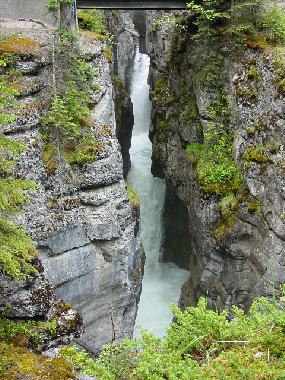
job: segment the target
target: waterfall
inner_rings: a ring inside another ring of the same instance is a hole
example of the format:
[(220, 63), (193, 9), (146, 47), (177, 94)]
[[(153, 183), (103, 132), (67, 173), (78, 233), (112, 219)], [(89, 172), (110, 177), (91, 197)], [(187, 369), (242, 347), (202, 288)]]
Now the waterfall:
[(137, 336), (140, 327), (144, 327), (157, 336), (163, 336), (167, 327), (171, 321), (172, 317), (171, 313), (168, 307), (168, 303), (177, 303), (180, 294), (180, 290), (183, 283), (189, 276), (189, 272), (181, 269), (170, 263), (161, 263), (159, 259), (161, 255), (162, 221), (162, 212), (165, 194), (165, 184), (164, 180), (153, 177), (151, 173), (151, 153), (152, 147), (148, 135), (150, 122), (151, 104), (149, 97), (149, 88), (147, 81), (149, 66), (149, 56), (137, 52), (136, 56), (133, 76), (132, 81), (132, 91), (131, 96), (134, 109), (134, 118), (135, 120), (130, 152), (132, 166), (128, 178), (128, 182), (133, 186), (140, 196), (141, 204), (141, 219), (142, 241), (146, 255), (145, 273), (143, 281), (142, 293), (138, 311), (135, 333)]

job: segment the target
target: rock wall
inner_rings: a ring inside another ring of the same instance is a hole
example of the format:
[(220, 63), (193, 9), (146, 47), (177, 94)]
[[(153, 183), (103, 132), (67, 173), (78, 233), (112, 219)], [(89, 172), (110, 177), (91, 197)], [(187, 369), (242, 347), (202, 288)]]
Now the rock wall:
[(41, 321), (56, 321), (56, 328), (53, 332), (48, 329), (42, 331), (38, 340), (26, 337), (25, 346), (39, 352), (61, 344), (69, 344), (72, 339), (79, 336), (82, 332), (82, 319), (79, 313), (68, 304), (56, 298), (52, 288), (43, 273), (43, 268), (40, 261), (36, 259), (33, 264), (39, 271), (24, 280), (12, 281), (10, 277), (0, 273), (0, 311), (10, 320), (18, 322), (29, 320), (31, 323)]
[(134, 123), (133, 106), (130, 96), (131, 90), (131, 81), (133, 70), (134, 60), (138, 43), (138, 35), (134, 28), (133, 23), (128, 12), (112, 11), (111, 13), (107, 12), (108, 29), (114, 37), (114, 41), (112, 45), (113, 64), (112, 67), (114, 88), (115, 90), (115, 106), (116, 128), (116, 133), (121, 149), (123, 161), (123, 175), (126, 180), (131, 164), (129, 151), (131, 144), (132, 131)]
[[(194, 25), (186, 21), (177, 33), (173, 21), (175, 17), (185, 18), (183, 13), (173, 13), (170, 21), (169, 14), (148, 12), (147, 46), (151, 59), (150, 83), (152, 87), (151, 95), (153, 103), (151, 136), (153, 141), (153, 172), (159, 176), (165, 176), (188, 211), (188, 232), (191, 243), (187, 256), (180, 260), (190, 262), (189, 267), (192, 273), (182, 289), (180, 301), (181, 306), (193, 305), (201, 295), (207, 297), (210, 307), (228, 308), (235, 304), (247, 309), (253, 297), (261, 295), (271, 297), (273, 290), (278, 293), (285, 280), (284, 261), (285, 222), (284, 217), (285, 200), (284, 191), (284, 140), (285, 112), (284, 91), (278, 84), (276, 69), (280, 61), (284, 63), (284, 55), (279, 59), (277, 49), (250, 44), (236, 55), (227, 55), (228, 47), (226, 43), (221, 48), (225, 58), (219, 70), (222, 75), (223, 87), (226, 94), (227, 110), (231, 115), (228, 122), (229, 130), (233, 137), (234, 161), (243, 178), (243, 194), (238, 196), (234, 190), (231, 196), (238, 200), (236, 204), (226, 203), (229, 199), (203, 191), (198, 180), (194, 159), (190, 159), (186, 149), (190, 142), (203, 142), (212, 122), (216, 126), (217, 119), (210, 108), (215, 99), (215, 92), (206, 80), (196, 75), (208, 64), (197, 53), (197, 46), (191, 41)], [(152, 23), (158, 19), (163, 19), (161, 23)], [(231, 219), (226, 216), (231, 209)]]
[(122, 158), (116, 135), (114, 100), (114, 93), (106, 51), (105, 43), (82, 34), (80, 44), (92, 68), (99, 74), (94, 81), (98, 89), (93, 95), (92, 119), (93, 125), (89, 128), (100, 147), (98, 160), (81, 166), (68, 164), (62, 160), (51, 174), (48, 169), (44, 155), (44, 145), (40, 128), (42, 124), (41, 119), (46, 113), (50, 104), (53, 92), (55, 74), (57, 69), (55, 58), (56, 35), (32, 22), (25, 22), (25, 29), (19, 30), (3, 28), (1, 32), (8, 34), (18, 33), (38, 42), (35, 51), (23, 52), (17, 56), (16, 68), (23, 73), (16, 121), (10, 126), (6, 133), (11, 139), (25, 144), (28, 148), (23, 154), (17, 169), (17, 176), (38, 182), (40, 189), (34, 193), (24, 215), (19, 215), (19, 221), (28, 226), (28, 231), (37, 242), (40, 257), (47, 277), (54, 288), (56, 295), (77, 308), (83, 317), (84, 325), (84, 333), (77, 341), (90, 352), (96, 352), (103, 344), (118, 341), (132, 334), (141, 287), (142, 268), (139, 233), (127, 195), (123, 178)]

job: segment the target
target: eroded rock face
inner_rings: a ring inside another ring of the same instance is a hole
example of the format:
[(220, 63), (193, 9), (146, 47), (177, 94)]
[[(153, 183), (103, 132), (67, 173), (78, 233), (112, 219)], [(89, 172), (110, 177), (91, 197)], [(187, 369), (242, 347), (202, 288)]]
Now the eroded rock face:
[(131, 90), (131, 81), (135, 56), (139, 37), (135, 29), (129, 13), (127, 12), (112, 12), (108, 17), (108, 28), (110, 32), (114, 37), (114, 42), (112, 46), (113, 59), (112, 68), (115, 96), (116, 135), (120, 144), (123, 161), (123, 175), (126, 180), (131, 164), (129, 151), (131, 144), (131, 139), (134, 122), (133, 107), (130, 96)]
[(95, 353), (103, 344), (121, 340), (132, 335), (140, 292), (142, 267), (139, 234), (137, 230), (137, 221), (133, 216), (123, 180), (123, 171), (122, 158), (116, 134), (113, 87), (108, 63), (104, 53), (105, 46), (103, 42), (82, 36), (81, 46), (86, 54), (93, 69), (99, 74), (93, 81), (101, 87), (93, 96), (92, 120), (93, 124), (90, 128), (100, 147), (97, 160), (92, 163), (81, 166), (68, 164), (61, 160), (53, 172), (48, 173), (47, 164), (43, 158), (44, 145), (40, 131), (41, 118), (47, 111), (52, 93), (53, 77), (53, 49), (55, 38), (51, 31), (39, 30), (20, 30), (25, 35), (40, 42), (37, 55), (27, 57), (20, 56), (17, 64), (20, 71), (39, 83), (36, 93), (21, 96), (20, 102), (25, 108), (19, 108), (19, 116), (8, 132), (13, 139), (26, 145), (28, 149), (24, 152), (17, 169), (18, 176), (37, 182), (41, 188), (31, 196), (31, 201), (25, 210), (25, 215), (19, 216), (19, 220), (28, 226), (28, 231), (36, 241), (47, 278), (53, 286), (57, 295), (78, 309), (83, 317), (85, 333), (77, 340), (83, 347)]
[[(150, 82), (152, 86), (152, 96), (153, 104), (151, 136), (153, 140), (153, 170), (156, 175), (163, 176), (174, 186), (177, 195), (187, 208), (189, 216), (189, 234), (191, 241), (189, 253), (191, 276), (182, 289), (180, 302), (181, 306), (193, 305), (201, 295), (208, 297), (210, 307), (228, 308), (235, 304), (247, 309), (255, 296), (272, 296), (272, 287), (279, 293), (281, 283), (285, 282), (284, 261), (285, 254), (284, 235), (285, 228), (284, 213), (284, 141), (285, 111), (284, 92), (280, 91), (275, 71), (278, 60), (276, 50), (247, 47), (238, 56), (225, 58), (221, 68), (224, 87), (231, 113), (230, 130), (234, 137), (235, 162), (244, 179), (245, 197), (240, 199), (234, 218), (234, 223), (227, 225), (221, 213), (221, 197), (205, 193), (200, 188), (194, 164), (190, 162), (186, 149), (188, 143), (201, 141), (201, 130), (205, 133), (209, 124), (215, 120), (209, 109), (213, 102), (213, 92), (207, 82), (199, 79), (200, 62), (188, 31), (175, 36), (174, 23), (163, 23), (153, 28), (152, 23), (155, 18), (164, 15), (148, 12), (148, 38), (147, 45), (151, 60)], [(263, 157), (254, 156), (257, 147), (265, 154)]]
[(68, 304), (56, 298), (53, 290), (49, 282), (43, 274), (43, 268), (39, 259), (35, 259), (33, 265), (37, 268), (37, 272), (25, 279), (19, 281), (13, 280), (8, 276), (0, 273), (0, 311), (8, 318), (15, 321), (23, 321), (27, 320), (31, 321), (56, 321), (55, 329), (52, 332), (47, 329), (40, 332), (40, 339), (37, 341), (33, 340), (27, 341), (26, 345), (34, 350), (42, 351), (61, 344), (67, 344), (82, 333), (82, 318), (79, 313)]

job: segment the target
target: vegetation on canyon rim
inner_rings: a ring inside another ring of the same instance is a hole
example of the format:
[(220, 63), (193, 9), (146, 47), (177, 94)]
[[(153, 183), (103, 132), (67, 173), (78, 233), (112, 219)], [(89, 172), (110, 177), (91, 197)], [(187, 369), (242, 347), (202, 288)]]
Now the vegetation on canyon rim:
[[(192, 38), (194, 42), (198, 42), (201, 46), (198, 50), (205, 55), (203, 48), (207, 50), (206, 44), (210, 47), (210, 51), (206, 51), (207, 61), (210, 57), (210, 62), (200, 70), (198, 79), (211, 88), (215, 99), (208, 110), (212, 122), (207, 124), (207, 129), (203, 134), (203, 142), (194, 142), (189, 144), (187, 148), (190, 160), (196, 165), (198, 179), (202, 190), (206, 192), (221, 195), (226, 195), (234, 191), (240, 191), (242, 183), (242, 175), (233, 158), (234, 154), (231, 131), (232, 117), (227, 92), (224, 87), (222, 65), (225, 58), (224, 54), (220, 52), (221, 44), (227, 44), (232, 56), (243, 48), (250, 45), (255, 41), (261, 41), (269, 46), (284, 46), (285, 40), (285, 19), (284, 8), (275, 8), (265, 11), (261, 7), (267, 2), (263, 0), (247, 1), (241, 1), (226, 8), (223, 1), (209, 1), (205, 0), (201, 2), (190, 1), (187, 6), (195, 13), (196, 18), (193, 22), (197, 29)], [(248, 78), (258, 81), (256, 67), (253, 63), (249, 68)], [(260, 148), (251, 147), (251, 153), (246, 152), (243, 159), (250, 159)], [(251, 100), (256, 100), (256, 92), (241, 92)], [(270, 162), (263, 150), (262, 155), (262, 162)]]
[[(21, 92), (23, 74), (12, 67), (22, 55), (37, 56), (38, 43), (26, 37), (15, 35), (9, 36), (1, 36), (0, 43), (0, 62), (1, 66), (0, 89), (0, 124), (2, 125), (0, 139), (0, 208), (1, 212), (0, 225), (0, 264), (3, 272), (16, 279), (23, 278), (37, 270), (32, 264), (36, 251), (32, 240), (20, 225), (15, 225), (13, 221), (15, 214), (20, 212), (23, 206), (29, 202), (26, 196), (27, 191), (37, 190), (36, 184), (13, 177), (14, 168), (22, 152), (26, 150), (25, 146), (4, 137), (5, 127), (12, 123), (16, 117), (11, 114), (11, 109), (17, 106), (16, 98)], [(92, 125), (89, 105), (92, 104), (91, 93), (98, 91), (98, 86), (91, 83), (93, 76), (98, 74), (93, 70), (76, 43), (78, 38), (73, 32), (65, 30), (59, 30), (58, 55), (68, 53), (69, 69), (66, 73), (67, 90), (65, 87), (64, 95), (56, 92), (47, 116), (43, 118), (43, 124), (41, 131), (44, 144), (43, 160), (49, 175), (55, 171), (61, 159), (65, 160), (70, 164), (77, 164), (81, 165), (97, 159), (97, 144), (90, 129)], [(9, 112), (3, 111), (9, 107)]]
[(184, 312), (172, 305), (171, 307), (175, 320), (170, 326), (164, 339), (157, 338), (143, 329), (139, 341), (127, 339), (120, 345), (105, 346), (97, 361), (93, 361), (84, 351), (78, 352), (76, 347), (66, 347), (61, 350), (61, 355), (65, 358), (74, 366), (81, 367), (83, 373), (94, 375), (103, 380), (136, 379), (153, 380), (173, 379), (196, 380), (205, 379), (222, 379), (226, 380), (235, 379), (281, 379), (285, 377), (285, 325), (284, 297), (271, 302), (263, 298), (254, 300), (248, 315), (235, 306), (231, 309), (232, 319), (229, 321), (227, 311), (218, 312), (207, 309), (207, 301), (201, 297), (197, 307), (188, 307)]
[[(12, 339), (23, 333), (30, 335), (32, 330), (30, 325), (15, 325), (4, 318), (0, 320), (1, 326), (7, 327), (4, 332), (0, 330), (0, 340), (5, 340), (0, 349), (0, 378), (16, 379), (18, 375), (29, 376), (32, 371), (35, 379), (40, 379), (46, 376), (51, 379), (68, 379), (76, 377), (70, 365), (81, 368), (82, 372), (94, 375), (103, 380), (122, 379), (225, 379), (285, 379), (284, 359), (285, 330), (284, 297), (278, 303), (260, 299), (254, 301), (248, 316), (235, 306), (232, 311), (234, 318), (229, 322), (226, 312), (208, 311), (206, 301), (202, 298), (196, 308), (188, 308), (183, 312), (172, 305), (172, 310), (176, 319), (169, 328), (164, 341), (143, 330), (140, 341), (125, 340), (121, 345), (106, 346), (96, 363), (83, 351), (78, 353), (76, 347), (66, 347), (61, 350), (62, 358), (48, 359), (30, 352), (23, 347), (14, 347)], [(49, 126), (41, 132), (46, 145), (51, 144), (45, 152), (51, 155), (50, 164), (54, 159), (52, 173), (57, 167), (57, 146), (53, 144), (53, 134), (59, 134), (66, 147), (63, 154), (67, 162), (81, 164), (96, 159), (96, 148), (89, 150), (89, 146), (97, 146), (92, 136), (88, 134), (90, 120), (88, 90), (80, 88), (89, 74), (83, 67), (85, 62), (76, 56), (75, 65), (79, 59), (79, 71), (71, 69), (71, 77), (82, 70), (84, 80), (80, 83), (70, 83), (66, 96), (56, 93), (49, 114), (42, 120)], [(207, 193), (212, 193), (223, 197), (222, 209), (234, 207), (233, 193), (239, 189), (242, 183), (241, 174), (233, 159), (232, 135), (228, 131), (224, 131), (222, 122), (227, 116), (227, 104), (221, 88), (217, 100), (209, 110), (216, 121), (204, 135), (204, 141), (191, 144), (188, 148), (189, 155), (196, 166), (201, 188)], [(22, 204), (26, 202), (24, 192), (35, 187), (30, 183), (18, 182), (10, 176), (15, 160), (24, 147), (1, 137), (0, 169), (7, 186), (20, 185), (19, 190), (7, 205), (7, 195), (12, 196), (8, 186), (5, 195), (1, 193), (5, 186), (0, 183), (0, 206), (9, 224), (12, 214), (20, 210)], [(267, 162), (263, 146), (246, 152), (244, 159), (248, 161)], [(13, 96), (18, 94), (1, 83), (0, 92), (3, 97), (3, 108), (6, 101), (13, 102)], [(34, 269), (23, 267), (20, 271), (6, 272), (18, 278)], [(61, 31), (68, 44), (76, 41), (69, 32)], [(13, 120), (10, 115), (2, 113), (0, 119), (2, 124)], [(73, 141), (78, 141), (82, 148), (79, 152), (73, 148)], [(25, 245), (25, 253), (33, 254), (33, 248)], [(13, 268), (22, 257), (20, 252), (20, 256), (16, 255)], [(78, 104), (78, 97), (84, 94), (83, 101)], [(277, 21), (278, 28), (282, 31), (282, 24)], [(61, 0), (54, 0), (53, 4), (59, 4)], [(23, 234), (22, 228), (14, 227)], [(78, 113), (73, 111), (78, 105)], [(3, 227), (0, 219), (0, 232)], [(255, 204), (251, 209), (258, 209)], [(27, 261), (31, 260), (32, 254)]]

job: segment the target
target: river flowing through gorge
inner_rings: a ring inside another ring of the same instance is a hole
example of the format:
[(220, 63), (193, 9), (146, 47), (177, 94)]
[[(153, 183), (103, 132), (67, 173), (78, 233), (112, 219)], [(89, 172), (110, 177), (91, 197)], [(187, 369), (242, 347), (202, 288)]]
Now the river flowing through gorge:
[(165, 184), (164, 180), (152, 176), (151, 171), (151, 156), (152, 146), (148, 136), (150, 121), (151, 107), (151, 103), (149, 99), (149, 88), (147, 81), (149, 66), (149, 56), (137, 52), (135, 61), (134, 72), (132, 80), (132, 91), (131, 96), (134, 108), (134, 118), (135, 120), (130, 152), (132, 165), (128, 178), (128, 182), (132, 185), (140, 197), (141, 205), (140, 215), (141, 219), (142, 242), (146, 256), (145, 273), (143, 281), (142, 292), (137, 317), (135, 331), (137, 337), (142, 326), (155, 335), (160, 337), (164, 335), (167, 327), (172, 319), (172, 315), (167, 304), (172, 303), (177, 304), (182, 284), (189, 277), (189, 272), (179, 268), (174, 263), (163, 263), (159, 260), (162, 254), (161, 249), (161, 241), (163, 232), (162, 219), (162, 213), (165, 194)]

